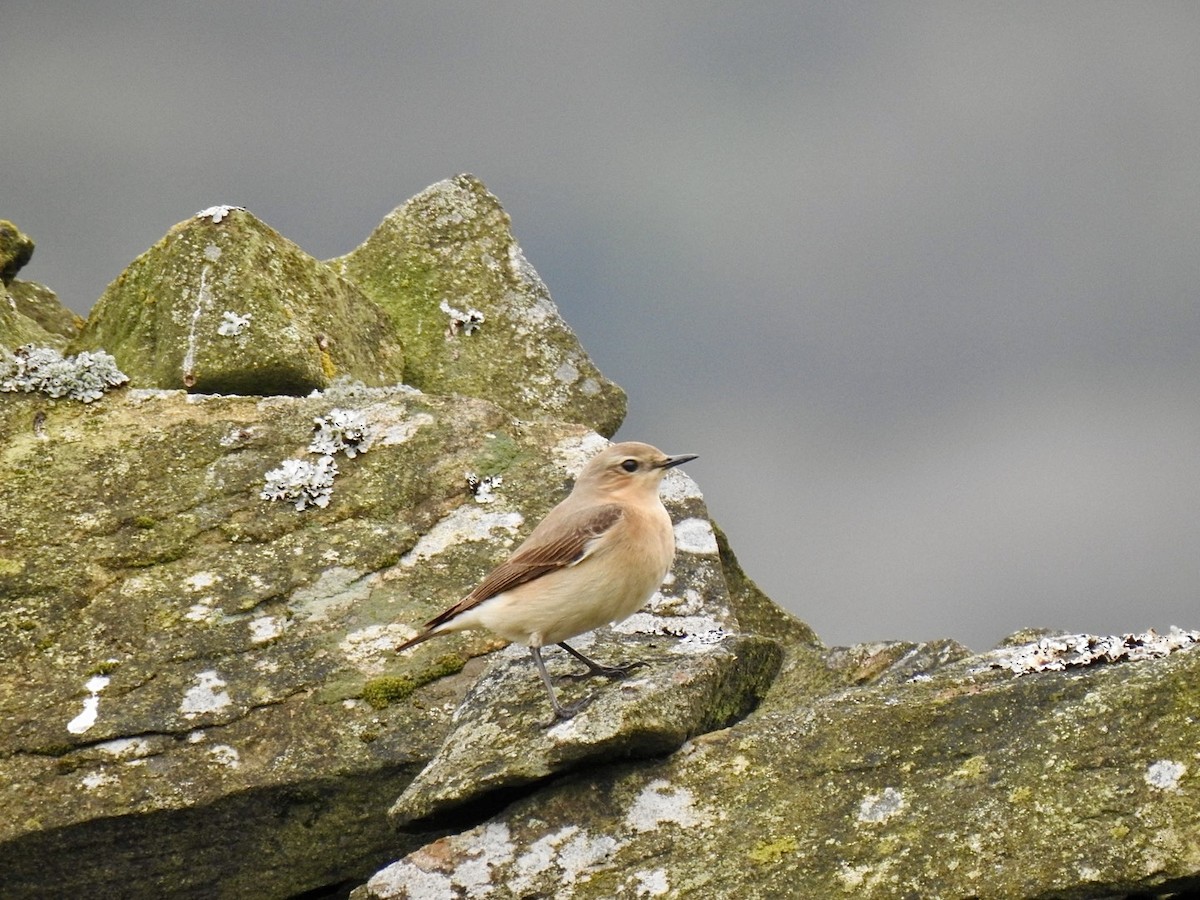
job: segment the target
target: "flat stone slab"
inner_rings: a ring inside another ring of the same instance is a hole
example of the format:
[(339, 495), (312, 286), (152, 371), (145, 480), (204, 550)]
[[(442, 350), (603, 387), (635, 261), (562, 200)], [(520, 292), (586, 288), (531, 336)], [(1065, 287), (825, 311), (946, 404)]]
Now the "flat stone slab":
[[(526, 649), (513, 646), (498, 654), (458, 708), (441, 748), (390, 809), (393, 823), (405, 827), (417, 820), (436, 818), (456, 808), (476, 804), (497, 792), (506, 791), (595, 764), (607, 764), (614, 760), (668, 755), (693, 736), (727, 725), (756, 706), (779, 668), (783, 651), (775, 641), (743, 635), (705, 634), (679, 638), (633, 635), (618, 641), (611, 634), (602, 640), (578, 644), (595, 661), (646, 662), (623, 680), (589, 679), (581, 685), (561, 682), (555, 689), (568, 703), (588, 694), (593, 700), (573, 718), (545, 728), (550, 716), (545, 690)], [(582, 666), (557, 648), (544, 650), (552, 676), (578, 672)]]

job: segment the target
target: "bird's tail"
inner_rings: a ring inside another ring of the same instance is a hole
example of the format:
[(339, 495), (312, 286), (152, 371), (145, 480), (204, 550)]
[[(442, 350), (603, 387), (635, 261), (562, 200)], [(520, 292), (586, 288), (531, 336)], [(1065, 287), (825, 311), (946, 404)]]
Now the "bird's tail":
[(395, 653), (400, 653), (437, 635), (440, 632), (430, 629), (428, 629), (399, 645), (394, 648)]

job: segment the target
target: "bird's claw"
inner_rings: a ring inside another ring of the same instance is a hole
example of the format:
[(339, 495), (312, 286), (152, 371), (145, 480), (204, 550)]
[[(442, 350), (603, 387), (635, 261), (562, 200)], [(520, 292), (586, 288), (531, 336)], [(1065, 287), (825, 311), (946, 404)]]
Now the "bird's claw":
[(588, 696), (574, 703), (564, 706), (554, 701), (553, 706), (553, 715), (549, 721), (541, 724), (542, 729), (548, 729), (561, 722), (569, 720), (593, 702), (594, 697)]
[(637, 668), (647, 666), (645, 662), (635, 661), (627, 664), (615, 666), (607, 666), (595, 664), (589, 667), (587, 671), (567, 674), (559, 676), (560, 679), (576, 681), (598, 676), (602, 676), (611, 679), (623, 679), (629, 676), (630, 672)]

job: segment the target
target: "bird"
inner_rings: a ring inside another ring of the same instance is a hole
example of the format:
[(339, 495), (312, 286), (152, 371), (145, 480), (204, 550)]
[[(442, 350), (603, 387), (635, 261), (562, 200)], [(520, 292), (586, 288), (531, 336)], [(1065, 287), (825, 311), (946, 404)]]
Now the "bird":
[(487, 629), (505, 640), (527, 646), (548, 692), (553, 715), (546, 727), (575, 715), (592, 700), (591, 696), (567, 707), (559, 703), (542, 657), (542, 648), (555, 644), (588, 667), (586, 672), (572, 677), (622, 678), (643, 662), (609, 666), (595, 662), (565, 642), (569, 639), (610, 623), (622, 621), (644, 606), (665, 579), (675, 553), (673, 525), (658, 491), (667, 470), (698, 458), (696, 454), (668, 455), (648, 444), (630, 441), (610, 445), (587, 461), (568, 496), (553, 508), (511, 555), (482, 579), (469, 594), (425, 623), (420, 633), (395, 648), (397, 654), (438, 635), (469, 629)]

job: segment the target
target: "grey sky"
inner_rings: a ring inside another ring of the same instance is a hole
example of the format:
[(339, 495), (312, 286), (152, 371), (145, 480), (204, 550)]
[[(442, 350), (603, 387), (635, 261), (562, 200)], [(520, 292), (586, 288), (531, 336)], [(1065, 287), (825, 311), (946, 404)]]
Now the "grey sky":
[(176, 222), (214, 203), (242, 204), (319, 258), (355, 247), (388, 211), (430, 183), (465, 170), (479, 175), (506, 207), (525, 251), (602, 370), (629, 390), (631, 412), (621, 435), (702, 457), (689, 467), (751, 576), (831, 642), (952, 636), (982, 648), (1024, 624), (1110, 632), (1200, 623), (1200, 302), (1200, 7), (1194, 4), (1016, 3), (625, 4), (5, 3), (0, 21), (0, 217), (11, 218), (39, 244), (24, 277), (44, 282), (84, 313), (113, 277)]

